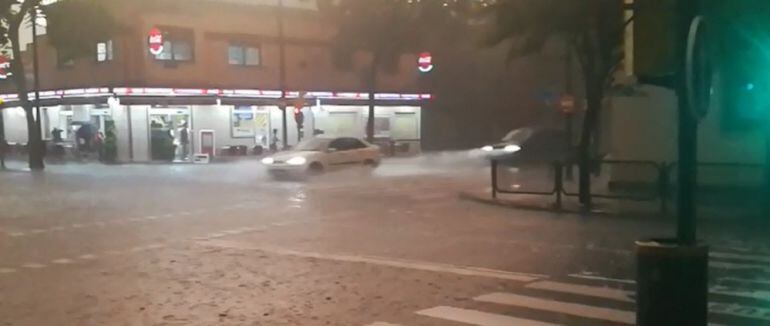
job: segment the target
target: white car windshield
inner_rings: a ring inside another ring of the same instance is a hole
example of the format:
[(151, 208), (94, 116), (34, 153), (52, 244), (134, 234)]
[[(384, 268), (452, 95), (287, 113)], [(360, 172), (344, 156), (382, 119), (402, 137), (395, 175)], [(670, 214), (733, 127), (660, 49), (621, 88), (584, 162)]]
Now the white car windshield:
[(530, 128), (521, 128), (512, 131), (507, 134), (502, 140), (503, 142), (508, 143), (521, 144), (531, 136), (534, 131)]
[(311, 138), (313, 139), (306, 140), (299, 143), (295, 148), (298, 151), (323, 151), (327, 149), (328, 145), (331, 141), (331, 139), (323, 138)]

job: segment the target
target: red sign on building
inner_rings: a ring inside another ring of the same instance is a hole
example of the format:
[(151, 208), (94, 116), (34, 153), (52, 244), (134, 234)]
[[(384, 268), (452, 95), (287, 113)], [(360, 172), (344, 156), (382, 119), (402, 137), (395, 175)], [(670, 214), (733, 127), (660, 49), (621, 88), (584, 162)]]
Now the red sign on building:
[(429, 52), (424, 52), (419, 55), (418, 60), (418, 67), (419, 71), (423, 73), (427, 73), (433, 70), (434, 67), (432, 59), (432, 54)]
[(164, 40), (162, 32), (156, 27), (153, 27), (150, 31), (148, 39), (148, 42), (150, 53), (154, 55), (159, 55), (163, 52), (164, 48)]

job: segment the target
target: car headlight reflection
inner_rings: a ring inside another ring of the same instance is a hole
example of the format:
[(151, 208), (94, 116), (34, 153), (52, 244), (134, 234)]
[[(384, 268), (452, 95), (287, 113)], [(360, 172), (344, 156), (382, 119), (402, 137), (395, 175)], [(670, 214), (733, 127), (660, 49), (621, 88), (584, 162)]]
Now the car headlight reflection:
[(517, 145), (506, 145), (504, 149), (505, 152), (512, 153), (517, 152), (521, 150), (521, 147)]
[(490, 152), (494, 150), (493, 146), (489, 146), (489, 145), (487, 146), (483, 146), (481, 149), (481, 150), (486, 152)]
[(303, 165), (307, 162), (306, 158), (302, 157), (293, 157), (287, 161), (287, 164), (292, 165)]
[(274, 158), (270, 157), (266, 157), (261, 160), (262, 163), (266, 165), (271, 165), (275, 163), (275, 162)]

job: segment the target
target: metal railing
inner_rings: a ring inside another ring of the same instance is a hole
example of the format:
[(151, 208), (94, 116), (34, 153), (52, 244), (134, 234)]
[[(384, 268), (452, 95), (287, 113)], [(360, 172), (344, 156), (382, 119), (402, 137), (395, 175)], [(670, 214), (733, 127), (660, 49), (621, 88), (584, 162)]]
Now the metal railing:
[[(659, 209), (662, 214), (668, 214), (676, 185), (675, 180), (671, 180), (678, 163), (661, 163), (652, 161), (636, 160), (599, 160), (593, 162), (592, 166), (597, 167), (596, 170), (601, 170), (603, 166), (636, 166), (648, 170), (650, 178), (647, 183), (646, 191), (613, 191), (608, 186), (609, 191), (605, 193), (595, 193), (597, 187), (592, 187), (591, 197), (604, 199), (646, 202), (659, 201)], [(554, 196), (556, 209), (561, 209), (563, 196), (574, 197), (580, 196), (577, 191), (571, 191), (566, 186), (564, 169), (573, 167), (560, 162), (555, 162), (549, 165), (552, 170), (553, 179), (546, 182), (553, 187), (548, 190), (508, 189), (501, 188), (499, 184), (500, 177), (499, 172), (501, 164), (499, 160), (491, 159), (491, 190), (493, 199), (497, 199), (499, 194)], [(697, 164), (699, 169), (708, 168), (735, 169), (752, 169), (764, 172), (765, 165), (759, 164), (733, 163), (702, 162)], [(768, 185), (762, 184), (765, 189), (769, 190)], [(592, 171), (596, 175), (596, 171)]]

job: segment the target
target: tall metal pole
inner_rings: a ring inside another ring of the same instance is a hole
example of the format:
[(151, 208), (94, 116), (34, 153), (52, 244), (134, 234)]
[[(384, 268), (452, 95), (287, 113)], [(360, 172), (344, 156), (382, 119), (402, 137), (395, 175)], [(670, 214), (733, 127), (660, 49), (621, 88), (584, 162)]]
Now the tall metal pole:
[(679, 34), (677, 39), (683, 41), (677, 43), (678, 71), (677, 75), (678, 113), (678, 150), (679, 154), (678, 177), (679, 186), (678, 201), (678, 221), (677, 236), (681, 245), (696, 245), (696, 214), (695, 195), (697, 184), (697, 136), (698, 122), (689, 109), (689, 105), (686, 87), (686, 46), (689, 33), (689, 26), (696, 14), (699, 2), (698, 0), (680, 0), (678, 11)]
[(37, 133), (41, 140), (39, 143), (34, 146), (36, 150), (40, 151), (43, 149), (37, 146), (42, 146), (42, 119), (40, 103), (40, 94), (39, 96), (40, 89), (39, 66), (39, 57), (37, 37), (37, 14), (38, 8), (34, 8), (31, 15), (32, 23), (32, 37), (33, 59), (34, 90), (35, 99), (34, 100), (36, 116), (36, 125)]
[(282, 116), (282, 140), (284, 149), (288, 148), (288, 131), (287, 114), (286, 91), (286, 69), (285, 46), (284, 23), (284, 0), (278, 0), (278, 11), (277, 15), (279, 52), (279, 85), (281, 89), (281, 97), (279, 106)]

